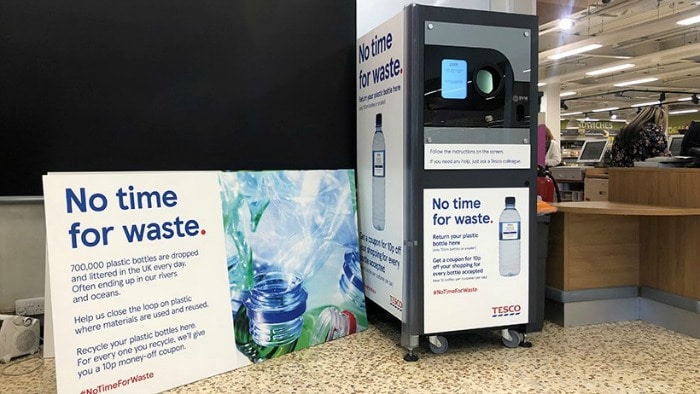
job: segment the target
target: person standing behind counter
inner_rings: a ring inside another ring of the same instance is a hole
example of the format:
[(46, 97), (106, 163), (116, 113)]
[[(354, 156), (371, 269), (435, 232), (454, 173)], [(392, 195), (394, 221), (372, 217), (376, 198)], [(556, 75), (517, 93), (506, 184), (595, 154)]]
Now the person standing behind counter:
[(613, 143), (610, 154), (610, 165), (613, 167), (633, 167), (635, 161), (643, 161), (651, 157), (662, 156), (667, 154), (667, 140), (665, 131), (667, 123), (667, 114), (661, 106), (644, 107), (631, 122), (621, 129)]
[(562, 160), (560, 147), (559, 142), (555, 140), (553, 134), (549, 128), (545, 126), (546, 134), (545, 140), (546, 142), (545, 147), (546, 151), (545, 160), (545, 167), (552, 167), (556, 166), (560, 164)]

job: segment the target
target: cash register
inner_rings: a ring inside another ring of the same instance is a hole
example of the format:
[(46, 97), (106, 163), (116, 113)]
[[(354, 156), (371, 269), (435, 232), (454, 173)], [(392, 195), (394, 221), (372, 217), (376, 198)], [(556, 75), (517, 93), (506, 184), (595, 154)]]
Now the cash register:
[(687, 167), (692, 164), (694, 160), (692, 156), (687, 155), (688, 151), (684, 156), (683, 153), (682, 145), (686, 135), (673, 135), (668, 138), (667, 144), (670, 155), (665, 155), (654, 157), (652, 157), (640, 162), (634, 162), (634, 167), (663, 167), (670, 168)]
[(583, 181), (585, 175), (585, 171), (594, 167), (598, 163), (602, 162), (607, 149), (608, 142), (607, 139), (598, 139), (594, 140), (588, 140), (584, 141), (577, 160), (574, 165), (559, 166), (551, 168), (551, 175), (558, 181)]

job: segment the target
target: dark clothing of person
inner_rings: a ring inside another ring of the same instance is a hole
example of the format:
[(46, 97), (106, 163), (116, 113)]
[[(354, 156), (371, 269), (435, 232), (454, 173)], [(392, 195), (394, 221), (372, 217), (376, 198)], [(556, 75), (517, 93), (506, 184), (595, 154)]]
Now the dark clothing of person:
[(635, 137), (629, 135), (628, 141), (623, 142), (619, 135), (615, 140), (611, 149), (610, 159), (612, 167), (632, 167), (635, 161), (643, 161), (651, 157), (662, 156), (666, 153), (667, 143), (665, 133), (661, 127), (653, 123), (646, 123)]

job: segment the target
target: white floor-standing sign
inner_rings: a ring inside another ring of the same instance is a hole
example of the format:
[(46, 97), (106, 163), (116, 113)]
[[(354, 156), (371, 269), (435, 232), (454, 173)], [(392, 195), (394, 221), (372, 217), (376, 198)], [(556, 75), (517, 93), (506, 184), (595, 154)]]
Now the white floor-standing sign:
[(359, 252), (353, 170), (106, 173), (48, 174), (44, 179), (47, 237), (47, 267), (48, 333), (52, 333), (58, 391), (87, 394), (109, 392), (157, 392), (259, 362), (365, 330), (367, 325)]
[(196, 172), (152, 175), (147, 173), (49, 175), (44, 178), (48, 260), (55, 345), (57, 385), (59, 392), (94, 393), (110, 391), (157, 392), (242, 366), (249, 363), (235, 348), (226, 265), (221, 263), (226, 259), (217, 173)]

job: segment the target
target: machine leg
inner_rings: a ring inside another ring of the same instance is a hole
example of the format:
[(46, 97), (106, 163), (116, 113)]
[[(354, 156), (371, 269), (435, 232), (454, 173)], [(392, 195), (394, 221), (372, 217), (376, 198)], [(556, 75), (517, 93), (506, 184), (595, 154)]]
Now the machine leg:
[(408, 334), (408, 330), (403, 326), (402, 333), (402, 345), (406, 347), (409, 352), (404, 356), (404, 360), (408, 362), (414, 362), (418, 360), (418, 356), (413, 353), (414, 349), (419, 345), (419, 335), (412, 335)]
[(418, 356), (413, 354), (413, 348), (409, 348), (411, 349), (408, 349), (408, 353), (404, 356), (404, 361), (409, 362), (415, 362), (418, 360)]

